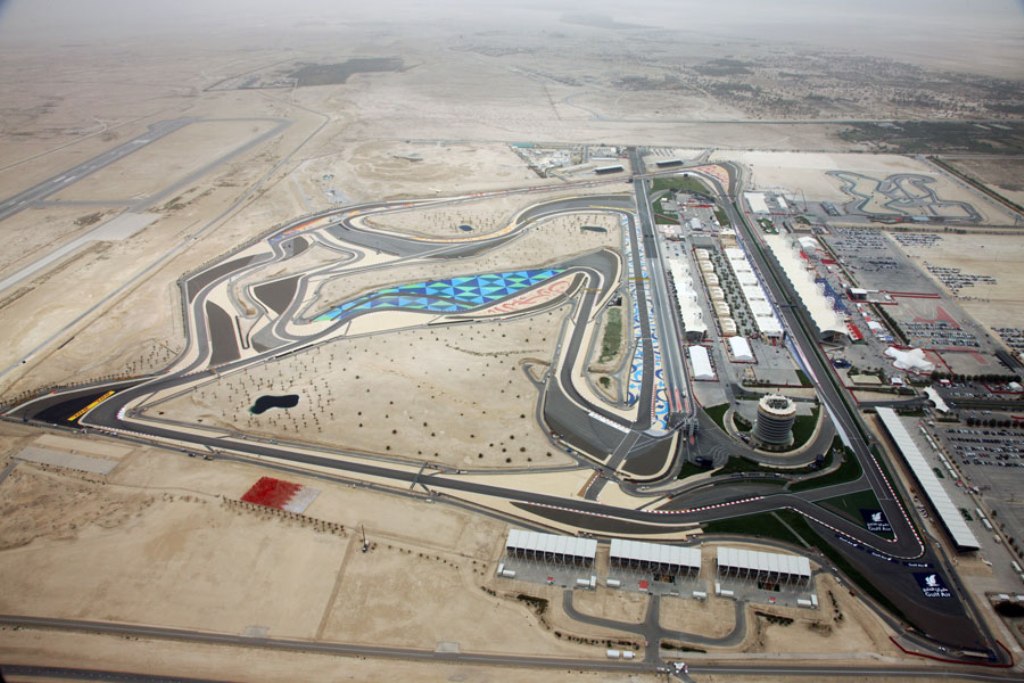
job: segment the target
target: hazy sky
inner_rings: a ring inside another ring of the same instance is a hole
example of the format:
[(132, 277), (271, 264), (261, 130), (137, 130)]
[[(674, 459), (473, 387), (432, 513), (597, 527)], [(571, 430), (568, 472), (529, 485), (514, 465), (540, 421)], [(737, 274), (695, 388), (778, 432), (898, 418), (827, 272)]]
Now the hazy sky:
[[(349, 0), (0, 0), (0, 45), (64, 43), (114, 45), (121, 39), (137, 39), (152, 35), (182, 35), (185, 41), (202, 44), (204, 28), (219, 36), (261, 29), (277, 32), (283, 44), (292, 40), (291, 31), (337, 30), (338, 23), (384, 22), (402, 24), (415, 31), (417, 26), (430, 26), (434, 32), (458, 32), (478, 28), (526, 31), (550, 30), (566, 14), (602, 15), (617, 21), (702, 34), (710, 40), (737, 37), (753, 47), (782, 42), (878, 53), (971, 71), (970, 61), (998, 63), (1002, 74), (1024, 79), (1024, 42), (1024, 0), (719, 0), (647, 0), (639, 5), (621, 0)], [(565, 23), (558, 30), (570, 31)]]
[(962, 22), (1017, 21), (1024, 28), (1024, 0), (777, 0), (729, 0), (709, 3), (704, 0), (647, 0), (639, 5), (609, 0), (526, 2), (487, 0), (376, 0), (372, 2), (337, 0), (0, 0), (0, 29), (6, 33), (37, 29), (76, 28), (83, 33), (94, 29), (150, 27), (159, 30), (162, 26), (229, 21), (237, 21), (240, 25), (272, 21), (326, 18), (333, 20), (409, 20), (427, 17), (450, 22), (479, 21), (504, 7), (526, 6), (556, 12), (582, 12), (606, 14), (620, 21), (707, 25), (764, 22), (767, 26), (794, 21), (801, 24), (841, 25), (845, 22), (880, 21), (895, 18), (936, 26), (947, 25), (951, 32)]

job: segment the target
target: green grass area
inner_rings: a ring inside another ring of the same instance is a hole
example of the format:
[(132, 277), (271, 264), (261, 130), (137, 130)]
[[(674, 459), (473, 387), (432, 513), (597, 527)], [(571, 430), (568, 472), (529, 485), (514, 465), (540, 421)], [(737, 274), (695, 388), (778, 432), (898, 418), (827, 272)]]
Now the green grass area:
[(716, 217), (721, 227), (728, 227), (732, 225), (728, 218), (724, 210), (720, 208), (716, 208), (714, 211)]
[(764, 467), (752, 460), (742, 457), (730, 457), (724, 466), (714, 472), (712, 476), (715, 477), (741, 473), (779, 471)]
[(652, 192), (668, 190), (673, 190), (710, 196), (710, 191), (708, 187), (697, 178), (691, 175), (683, 176), (679, 175), (677, 176), (663, 177), (655, 178), (653, 183)]
[(617, 307), (611, 307), (606, 310), (607, 322), (602, 341), (602, 349), (599, 362), (605, 362), (614, 358), (617, 354), (620, 347), (622, 334), (622, 318), (621, 309)]
[(670, 210), (665, 207), (666, 198), (663, 197), (654, 202), (653, 209), (654, 216), (656, 224), (673, 225), (678, 225), (679, 223), (677, 212)]
[(724, 430), (724, 416), (729, 408), (729, 403), (724, 403), (718, 405), (704, 408), (705, 412), (711, 417), (720, 428)]
[(753, 427), (753, 423), (748, 420), (735, 411), (733, 414), (733, 421), (738, 431), (745, 432), (749, 432)]
[(798, 368), (796, 371), (797, 377), (800, 382), (801, 386), (806, 388), (812, 386), (812, 384), (806, 373), (802, 370)]
[(706, 534), (739, 534), (771, 539), (787, 542), (796, 545), (803, 545), (800, 541), (781, 521), (774, 513), (763, 513), (715, 521), (702, 525)]
[(707, 472), (708, 470), (690, 462), (684, 462), (677, 478), (679, 479), (683, 479), (703, 473)]
[(826, 466), (830, 464), (831, 452), (843, 451), (843, 462), (837, 469), (824, 475), (794, 483), (790, 486), (790, 490), (794, 492), (854, 481), (861, 476), (862, 470), (857, 460), (849, 449), (842, 445), (841, 440), (837, 435), (833, 441), (829, 456), (826, 460)]
[(812, 415), (796, 417), (793, 427), (793, 450), (806, 444), (813, 434), (817, 423), (820, 410), (820, 407), (815, 407), (812, 411)]
[[(860, 526), (865, 527), (862, 514), (860, 509), (876, 510), (880, 509), (880, 505), (874, 492), (869, 488), (864, 490), (838, 497), (817, 501), (817, 504), (841, 515)], [(894, 536), (890, 533), (875, 533), (881, 537), (890, 539)]]
[(894, 477), (885, 458), (875, 443), (869, 449), (876, 462), (877, 462), (884, 476), (890, 483), (898, 498), (901, 505), (904, 509), (911, 509), (911, 506), (907, 505), (906, 499), (900, 487), (899, 481)]

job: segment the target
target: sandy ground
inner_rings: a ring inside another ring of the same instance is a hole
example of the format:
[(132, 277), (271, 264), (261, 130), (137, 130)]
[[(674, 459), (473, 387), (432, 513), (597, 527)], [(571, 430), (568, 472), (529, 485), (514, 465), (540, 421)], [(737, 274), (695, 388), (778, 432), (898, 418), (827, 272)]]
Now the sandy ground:
[[(595, 654), (594, 647), (558, 641), (523, 604), (482, 591), (491, 579), (505, 525), (454, 508), (290, 476), (286, 477), (322, 490), (305, 515), (309, 518), (344, 524), (344, 534), (324, 532), (307, 523), (225, 505), (219, 497), (237, 498), (260, 476), (259, 468), (246, 465), (196, 461), (150, 449), (130, 456), (108, 477), (87, 477), (21, 464), (1, 487), (7, 504), (1, 531), (0, 574), (6, 587), (0, 603), (2, 612), (161, 624), (234, 633), (265, 632), (269, 635), (411, 645), (433, 649), (439, 641), (459, 641), (465, 649), (530, 653)], [(362, 523), (374, 548), (365, 554), (358, 551), (357, 527)], [(56, 526), (38, 513), (45, 507), (48, 512), (61, 511), (68, 521)]]
[(842, 184), (839, 179), (826, 175), (827, 171), (835, 170), (855, 172), (881, 180), (890, 175), (900, 173), (911, 173), (924, 175), (936, 180), (929, 187), (934, 190), (940, 199), (969, 202), (982, 214), (985, 223), (1012, 224), (1012, 218), (1006, 209), (996, 204), (983, 195), (966, 187), (932, 165), (909, 156), (877, 154), (811, 153), (796, 152), (727, 151), (713, 153), (711, 160), (731, 160), (741, 162), (752, 170), (749, 182), (750, 189), (781, 189), (799, 198), (801, 191), (806, 200), (844, 202), (852, 199), (841, 191)]
[[(416, 330), (339, 341), (203, 385), (199, 390), (148, 409), (148, 415), (277, 437), (464, 467), (544, 466), (569, 463), (568, 458), (549, 442), (535, 418), (539, 393), (523, 371), (523, 360), (549, 361), (553, 357), (560, 321), (568, 309), (563, 308), (518, 320)], [(248, 410), (259, 395), (299, 393), (299, 403), (294, 409), (276, 409), (254, 416)]]
[[(772, 624), (762, 618), (757, 618), (757, 625), (753, 632), (748, 631), (747, 650), (773, 653), (842, 653), (861, 654), (872, 658), (900, 656), (900, 651), (889, 639), (889, 631), (868, 608), (852, 597), (828, 575), (819, 575), (816, 579), (820, 607), (816, 610), (760, 606), (755, 606), (754, 610), (795, 619), (791, 625)], [(753, 623), (753, 615), (749, 614), (748, 627)]]
[(192, 123), (162, 138), (144, 146), (136, 152), (90, 175), (53, 196), (53, 200), (62, 201), (109, 199), (128, 199), (147, 196), (156, 192), (200, 169), (206, 165), (235, 150), (273, 127), (276, 123), (269, 121), (222, 121), (212, 120)]
[[(543, 681), (602, 683), (652, 683), (663, 680), (652, 674), (583, 672), (578, 670), (493, 667), (432, 662), (428, 663), (309, 653), (281, 653), (259, 648), (224, 647), (159, 640), (133, 639), (86, 634), (74, 634), (45, 631), (0, 629), (4, 643), (3, 650), (9, 660), (18, 663), (127, 671), (176, 677), (224, 679), (243, 671), (246, 681), (273, 683), (301, 676), (307, 680), (351, 681), (414, 680), (429, 683), (487, 683), (494, 681), (513, 683), (533, 683), (543, 676)], [(7, 675), (8, 683), (49, 681), (38, 677), (24, 678)]]
[[(990, 330), (994, 327), (1021, 327), (1018, 323), (1024, 315), (1024, 301), (1019, 294), (1024, 288), (1024, 273), (1019, 266), (1024, 259), (1024, 243), (1017, 236), (989, 235), (980, 236), (970, 235), (942, 234), (941, 239), (930, 246), (902, 246), (901, 248), (922, 267), (926, 274), (925, 263), (935, 266), (960, 268), (964, 274), (988, 275), (996, 278), (997, 284), (979, 284), (961, 289), (957, 300), (966, 311)], [(938, 286), (949, 292), (937, 279)]]
[[(299, 50), (281, 51), (277, 25), (254, 37), (219, 33), (217, 43), (201, 50), (143, 35), (113, 45), (46, 44), (46, 53), (18, 44), (3, 47), (0, 77), (7, 87), (0, 134), (0, 196), (10, 196), (145, 131), (147, 124), (174, 117), (288, 117), (295, 122), (282, 136), (214, 171), (183, 191), (161, 220), (124, 243), (98, 245), (35, 279), (34, 288), (0, 303), (6, 326), (0, 371), (34, 355), (0, 380), (5, 395), (58, 382), (153, 370), (168, 362), (182, 345), (177, 277), (275, 225), (331, 203), (324, 190), (337, 189), (348, 201), (467, 192), (506, 185), (542, 184), (503, 143), (516, 140), (639, 143), (679, 148), (846, 150), (835, 125), (749, 124), (713, 99), (688, 93), (630, 96), (587, 81), (580, 48), (617, 73), (648, 73), (625, 36), (591, 27), (573, 38), (558, 69), (550, 69), (551, 51), (506, 61), (445, 43), (438, 51), (430, 27), (417, 27), (417, 43), (399, 42), (387, 27), (364, 25), (356, 42), (339, 41), (333, 32), (303, 34)], [(390, 638), (425, 644), (453, 638), (472, 646), (535, 653), (569, 652), (602, 658), (601, 648), (560, 643), (523, 604), (479, 590), (491, 574), (503, 525), (459, 510), (293, 477), (323, 489), (308, 515), (353, 527), (364, 522), (377, 548), (352, 558), (353, 537), (330, 534), (268, 514), (245, 513), (222, 505), (216, 496), (238, 497), (263, 471), (255, 466), (202, 462), (145, 448), (129, 454), (107, 478), (88, 477), (22, 464), (0, 487), (4, 518), (0, 525), (0, 610), (167, 623), (239, 632), (266, 626), (268, 633)], [(476, 356), (496, 348), (480, 326), (462, 336), (439, 330), (429, 347), (435, 367), (385, 364), (366, 339), (339, 343), (353, 352), (333, 368), (293, 368), (308, 392), (300, 411), (331, 391), (338, 418), (322, 428), (377, 448), (388, 443), (387, 422), (403, 421), (393, 445), (423, 450), (423, 420), (434, 426), (442, 456), (461, 463), (475, 452), (439, 427), (473, 419), (481, 396), (498, 397), (488, 419), (472, 425), (515, 461), (545, 444), (532, 420), (536, 391), (513, 364), (530, 349), (550, 350), (524, 322), (487, 328), (487, 333), (509, 332), (509, 356)], [(3, 634), (0, 654), (26, 660), (150, 668), (158, 672), (216, 676), (243, 670), (254, 680), (294, 679), (297, 665), (310, 678), (413, 677), (424, 680), (537, 680), (537, 672), (426, 665), (302, 656), (26, 631)], [(203, 88), (257, 66), (287, 59), (320, 62), (374, 54), (400, 52), (408, 67), (404, 72), (354, 77), (347, 85), (273, 91), (206, 92)], [(66, 196), (104, 199), (162, 190), (212, 151), (200, 127), (73, 187)], [(8, 270), (82, 231), (73, 220), (102, 207), (36, 208), (4, 223), (21, 241), (0, 266)], [(807, 639), (796, 626), (767, 628), (764, 642), (790, 653)], [(411, 618), (390, 631), (386, 616), (371, 614), (366, 632), (345, 608), (349, 602)], [(1, 426), (0, 447), (18, 448), (39, 434), (16, 425)], [(548, 234), (528, 256), (550, 255), (570, 240), (570, 228)], [(366, 405), (377, 433), (361, 437), (352, 424)], [(408, 387), (417, 382), (442, 397), (424, 405)], [(393, 348), (416, 341), (415, 332), (379, 339)], [(813, 166), (799, 185), (809, 196), (821, 170)], [(136, 285), (117, 291), (150, 264), (159, 264)], [(507, 387), (479, 366), (508, 370)], [(381, 379), (351, 384), (365, 366)], [(227, 405), (243, 418), (245, 407), (235, 395)], [(224, 416), (197, 403), (181, 412), (205, 410), (220, 421)], [(782, 171), (757, 181), (790, 183)], [(451, 383), (446, 363), (467, 377)], [(579, 676), (545, 671), (545, 681)], [(267, 367), (263, 391), (278, 368)], [(600, 681), (623, 677), (586, 674)]]
[[(8, 277), (58, 247), (94, 229), (123, 210), (117, 205), (81, 207), (68, 207), (48, 205), (43, 207), (33, 207), (14, 215), (3, 222), (3, 229), (19, 236), (15, 247), (0, 250), (0, 277)], [(19, 289), (24, 291), (32, 284), (28, 280), (0, 293), (0, 312), (5, 307), (7, 302)]]
[(382, 139), (354, 144), (349, 140), (326, 140), (321, 154), (303, 164), (294, 175), (311, 203), (329, 201), (328, 190), (334, 190), (345, 197), (372, 197), (378, 199), (414, 196), (419, 197), (466, 193), (512, 186), (556, 186), (557, 180), (539, 178), (506, 144), (486, 142), (463, 144), (455, 142), (421, 142)]
[(623, 622), (636, 623), (642, 623), (648, 606), (648, 595), (641, 593), (601, 587), (597, 590), (591, 591), (574, 591), (573, 606), (581, 613), (589, 615)]
[[(303, 113), (282, 136), (216, 170), (203, 179), (213, 186), (199, 185), (182, 193), (181, 207), (164, 210), (164, 217), (130, 239), (122, 242), (98, 243), (37, 277), (34, 288), (2, 308), (4, 318), (33, 321), (32, 327), (9, 339), (0, 353), (0, 370), (18, 362), (55, 334), (61, 339), (31, 358), (40, 364), (26, 366), (1, 378), (0, 382), (11, 394), (74, 377), (80, 380), (103, 375), (142, 372), (160, 367), (181, 348), (180, 301), (175, 282), (179, 276), (247, 238), (301, 213), (288, 192), (263, 194), (265, 200), (224, 223), (222, 215), (271, 163), (307, 136), (315, 120)], [(163, 267), (151, 270), (138, 285), (111, 297), (117, 289), (154, 264)], [(272, 102), (256, 110), (249, 101), (241, 112), (271, 115), (279, 113)], [(201, 242), (192, 242), (195, 231), (216, 226)], [(68, 326), (94, 306), (95, 311), (72, 327)], [(260, 164), (252, 164), (255, 153), (260, 153)], [(178, 254), (173, 248), (192, 244)]]
[[(325, 639), (372, 644), (387, 642), (402, 646), (432, 649), (444, 642), (457, 643), (463, 650), (531, 654), (539, 652), (580, 653), (581, 647), (554, 638), (525, 605), (514, 600), (496, 599), (481, 589), (481, 582), (494, 573), (490, 566), (475, 567), (468, 558), (440, 552), (416, 543), (390, 543), (385, 536), (370, 553), (350, 552), (331, 610), (324, 617), (322, 635)], [(601, 651), (591, 648), (591, 654), (604, 655)], [(530, 592), (534, 586), (524, 586)]]
[(1024, 160), (1016, 158), (980, 157), (944, 157), (944, 161), (972, 177), (988, 184), (998, 193), (1018, 204), (1024, 204)]
[(667, 629), (716, 637), (724, 636), (731, 632), (735, 625), (735, 606), (733, 600), (721, 599), (712, 595), (705, 601), (669, 597), (661, 599), (661, 625)]

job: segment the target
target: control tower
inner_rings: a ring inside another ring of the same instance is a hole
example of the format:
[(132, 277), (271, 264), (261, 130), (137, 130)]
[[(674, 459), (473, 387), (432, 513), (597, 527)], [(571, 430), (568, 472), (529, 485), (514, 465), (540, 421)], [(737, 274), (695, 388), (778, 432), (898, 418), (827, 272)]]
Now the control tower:
[(794, 402), (781, 394), (769, 394), (759, 400), (754, 435), (757, 440), (769, 447), (785, 447), (793, 443), (792, 429), (796, 416), (796, 408)]

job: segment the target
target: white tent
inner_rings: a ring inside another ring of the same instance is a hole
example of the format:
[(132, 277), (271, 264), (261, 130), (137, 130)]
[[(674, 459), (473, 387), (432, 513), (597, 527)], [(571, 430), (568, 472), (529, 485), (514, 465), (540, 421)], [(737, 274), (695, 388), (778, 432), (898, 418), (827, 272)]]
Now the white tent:
[(894, 359), (894, 366), (898, 369), (918, 373), (930, 373), (935, 369), (935, 365), (926, 359), (923, 350), (918, 348), (906, 350), (901, 350), (891, 346), (885, 350), (885, 355)]
[(688, 351), (693, 371), (693, 379), (698, 380), (713, 380), (715, 376), (707, 349), (701, 345), (688, 346)]
[(738, 336), (728, 338), (728, 342), (733, 360), (740, 362), (753, 362), (754, 358), (752, 350), (746, 338)]

